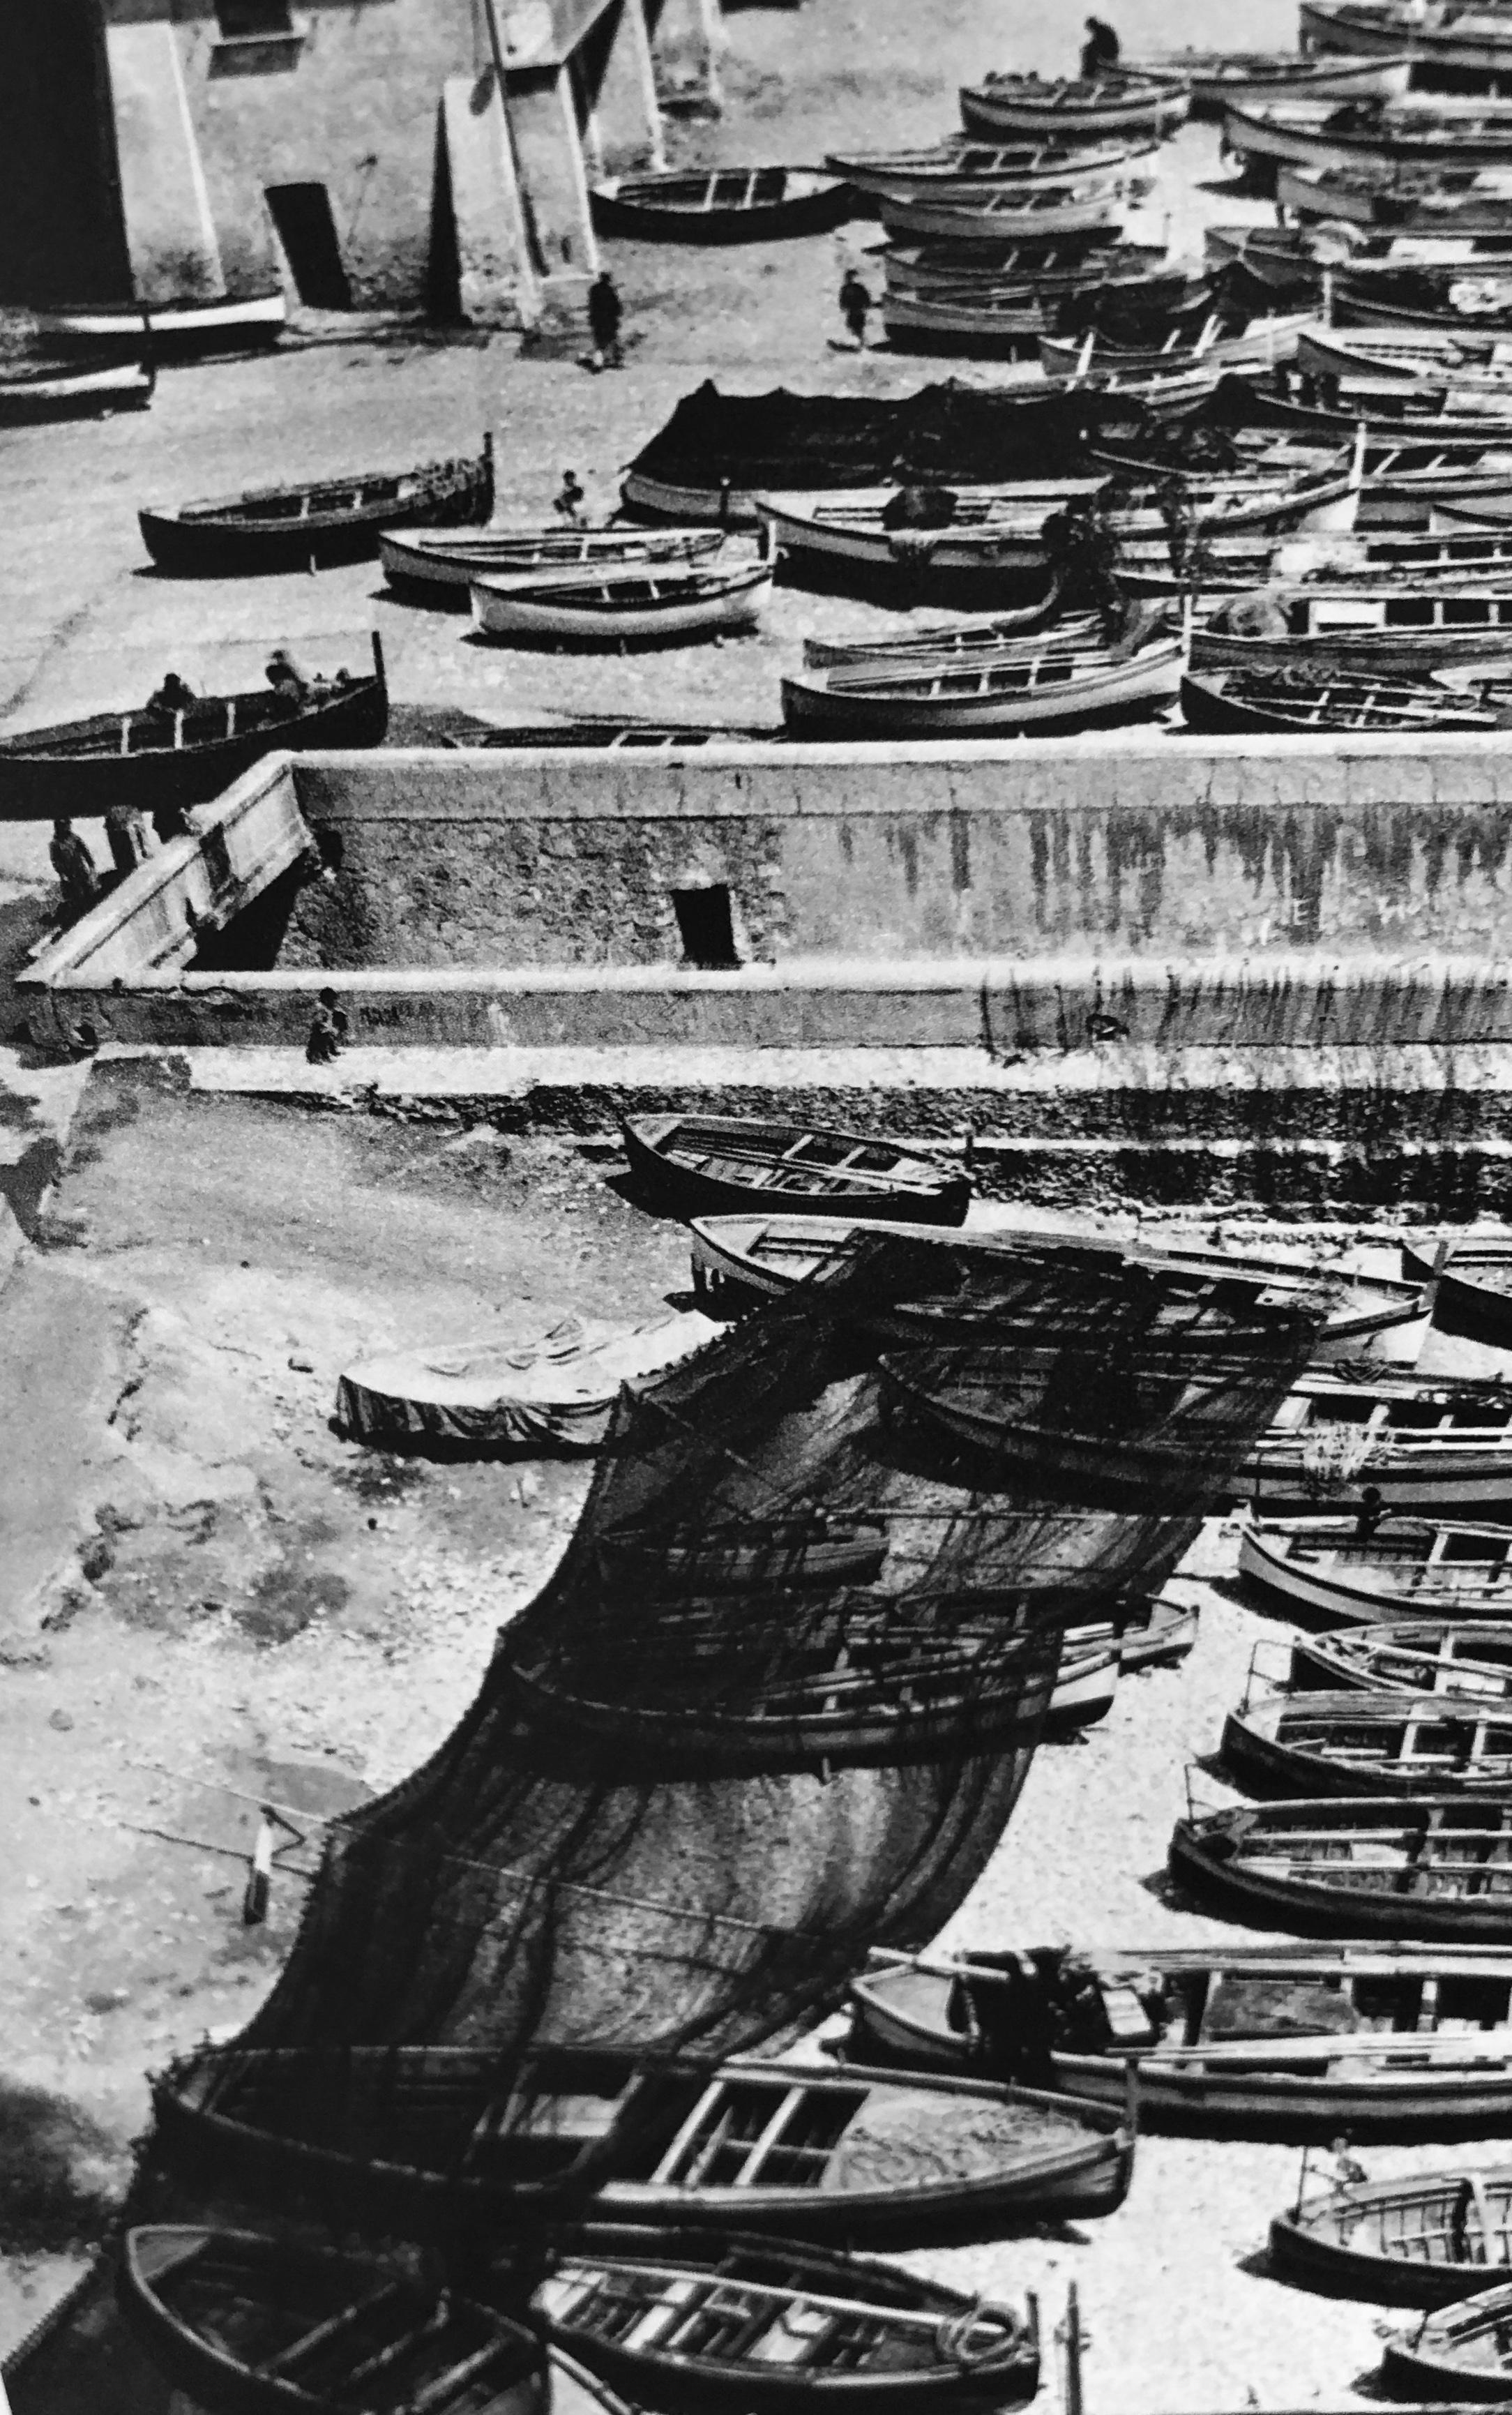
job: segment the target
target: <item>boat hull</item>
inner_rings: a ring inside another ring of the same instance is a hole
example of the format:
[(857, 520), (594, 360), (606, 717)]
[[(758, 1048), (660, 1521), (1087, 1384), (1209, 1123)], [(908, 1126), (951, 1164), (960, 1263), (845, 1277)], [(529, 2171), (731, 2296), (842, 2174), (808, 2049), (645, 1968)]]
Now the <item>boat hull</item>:
[[(1507, 1756), (1478, 1765), (1471, 1760), (1458, 1769), (1404, 1759), (1370, 1763), (1330, 1759), (1325, 1753), (1289, 1747), (1279, 1735), (1278, 1727), (1289, 1717), (1355, 1731), (1372, 1727), (1384, 1736), (1425, 1722), (1440, 1730), (1451, 1722), (1473, 1736), (1479, 1723), (1490, 1723), (1490, 1712), (1479, 1705), (1449, 1703), (1442, 1696), (1374, 1695), (1359, 1690), (1332, 1694), (1308, 1689), (1302, 1694), (1266, 1698), (1229, 1715), (1222, 1732), (1220, 1755), (1225, 1770), (1250, 1794), (1266, 1799), (1417, 1795), (1426, 1785), (1465, 1795), (1496, 1795), (1512, 1788)], [(1501, 1746), (1507, 1743), (1508, 1720), (1505, 1715), (1494, 1724)]]
[[(1468, 2177), (1437, 2174), (1340, 2189), (1327, 2199), (1309, 2201), (1271, 2223), (1268, 2239), (1270, 2266), (1282, 2278), (1311, 2289), (1382, 2303), (1437, 2308), (1487, 2287), (1487, 2274), (1504, 2265), (1505, 2241), (1484, 2229), (1478, 2203), (1505, 2204), (1510, 2175), (1504, 2169), (1486, 2169), (1477, 2176), (1487, 2197), (1478, 2202)], [(1368, 2243), (1385, 2232), (1401, 2241), (1398, 2253), (1388, 2253)], [(1472, 2243), (1481, 2243), (1480, 2257), (1471, 2255)]]
[(990, 84), (961, 88), (959, 98), (962, 119), (968, 130), (989, 136), (1073, 137), (1087, 141), (1120, 135), (1151, 135), (1160, 141), (1175, 133), (1190, 115), (1190, 98), (1185, 90), (1156, 86), (1145, 93), (1100, 105), (1060, 106), (1036, 100), (1025, 91)]
[(880, 686), (869, 692), (853, 686), (838, 692), (815, 680), (786, 678), (782, 682), (783, 714), (789, 728), (869, 736), (975, 737), (1036, 727), (1051, 730), (1076, 728), (1159, 710), (1179, 695), (1183, 672), (1183, 651), (1175, 641), (1125, 663), (1094, 668), (1062, 684), (1018, 688), (1000, 695), (930, 699), (899, 698)]
[(516, 642), (562, 642), (611, 648), (629, 642), (654, 644), (755, 626), (771, 592), (772, 573), (764, 563), (754, 570), (726, 578), (711, 578), (707, 591), (639, 607), (627, 601), (617, 606), (575, 606), (565, 584), (559, 599), (547, 590), (512, 591), (502, 583), (474, 582), (471, 593), (473, 626), (478, 635)]
[[(1299, 38), (1302, 48), (1311, 53), (1364, 54), (1377, 57), (1405, 51), (1427, 66), (1454, 68), (1489, 75), (1512, 74), (1512, 27), (1502, 37), (1484, 30), (1476, 38), (1457, 38), (1426, 21), (1416, 24), (1391, 10), (1341, 8), (1325, 6), (1325, 0), (1300, 0)], [(1486, 27), (1486, 14), (1479, 21)]]
[[(1282, 1606), (1288, 1614), (1312, 1626), (1373, 1626), (1395, 1616), (1487, 1616), (1489, 1612), (1478, 1597), (1471, 1607), (1464, 1592), (1446, 1583), (1436, 1591), (1429, 1582), (1410, 1588), (1372, 1587), (1365, 1574), (1351, 1578), (1335, 1568), (1321, 1568), (1295, 1558), (1285, 1548), (1288, 1539), (1321, 1522), (1302, 1521), (1274, 1529), (1250, 1522), (1241, 1530), (1238, 1572)], [(1341, 1521), (1332, 1530), (1341, 1541), (1353, 1529)], [(1507, 1587), (1507, 1612), (1512, 1616), (1512, 1588)]]
[[(841, 178), (798, 178), (779, 170), (790, 188), (775, 200), (724, 205), (717, 202), (705, 208), (681, 207), (657, 196), (658, 178), (628, 179), (595, 186), (591, 192), (591, 216), (598, 232), (641, 241), (716, 246), (792, 238), (834, 229), (860, 213), (857, 194)], [(668, 186), (688, 184), (685, 175), (667, 178)], [(753, 175), (772, 175), (772, 171), (756, 171)]]
[(60, 364), (49, 364), (44, 370), (19, 369), (0, 377), (0, 425), (22, 425), (149, 407), (156, 387), (152, 365), (140, 360), (114, 361), (70, 369)]
[(377, 553), (382, 529), (412, 524), (486, 521), (492, 508), (492, 458), (487, 451), (481, 461), (448, 466), (449, 473), (416, 477), (411, 489), (345, 510), (302, 516), (289, 512), (263, 519), (219, 517), (211, 505), (185, 507), (193, 516), (145, 509), (138, 514), (142, 539), (157, 568), (172, 576), (244, 576), (318, 568), (370, 558)]
[(277, 343), (287, 323), (285, 296), (279, 292), (242, 299), (180, 300), (159, 305), (70, 305), (49, 307), (36, 314), (42, 338), (62, 348), (112, 342), (148, 348), (159, 363), (186, 359), (207, 353), (261, 347)]
[(386, 581), (395, 589), (423, 592), (429, 601), (469, 607), (472, 581), (484, 576), (517, 575), (532, 584), (556, 578), (579, 579), (594, 567), (696, 562), (716, 551), (721, 540), (717, 532), (583, 532), (579, 538), (549, 532), (532, 559), (527, 538), (503, 532), (400, 532), (386, 527), (379, 539), (379, 556)]
[(163, 749), (126, 756), (56, 757), (21, 752), (24, 740), (0, 742), (0, 819), (84, 818), (124, 804), (151, 815), (181, 810), (210, 802), (266, 754), (289, 750), (377, 746), (387, 733), (387, 691), (382, 679), (367, 679), (334, 694), (329, 701), (288, 720), (266, 724), (245, 734), (183, 751)]
[[(1284, 1843), (1283, 1813), (1298, 1824), (1312, 1819), (1321, 1829), (1331, 1828), (1340, 1811), (1356, 1814), (1361, 1829), (1379, 1827), (1384, 1837), (1409, 1824), (1421, 1795), (1404, 1803), (1356, 1796), (1293, 1799), (1266, 1813), (1224, 1814), (1177, 1822), (1169, 1846), (1168, 1864), (1172, 1879), (1215, 1909), (1250, 1926), (1307, 1935), (1376, 1937), (1512, 1946), (1512, 1867), (1494, 1865), (1508, 1883), (1500, 1895), (1409, 1893), (1398, 1883), (1380, 1889), (1334, 1885), (1311, 1876), (1280, 1877), (1235, 1858), (1231, 1839), (1241, 1822), (1266, 1821), (1265, 1832)], [(1465, 1817), (1490, 1817), (1492, 1808), (1463, 1801), (1449, 1807)], [(1320, 1862), (1316, 1868), (1346, 1867)]]
[[(772, 1193), (768, 1188), (707, 1174), (664, 1152), (636, 1118), (624, 1118), (621, 1127), (631, 1175), (655, 1202), (679, 1218), (760, 1213)], [(928, 1189), (783, 1190), (783, 1201), (797, 1215), (819, 1215), (955, 1227), (964, 1222), (973, 1191), (968, 1176), (941, 1173), (937, 1185)], [(831, 1134), (861, 1145), (861, 1135)]]

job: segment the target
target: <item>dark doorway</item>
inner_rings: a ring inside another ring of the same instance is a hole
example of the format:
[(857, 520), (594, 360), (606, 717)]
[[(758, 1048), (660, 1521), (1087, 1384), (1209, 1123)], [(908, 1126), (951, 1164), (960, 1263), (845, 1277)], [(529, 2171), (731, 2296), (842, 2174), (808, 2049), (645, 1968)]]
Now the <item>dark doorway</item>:
[(741, 961), (735, 944), (729, 888), (725, 884), (717, 884), (705, 887), (676, 890), (671, 893), (686, 964), (704, 969), (736, 968)]
[(128, 300), (131, 284), (115, 151), (113, 111), (100, 12), (93, 0), (4, 0), (0, 8), (0, 304)]
[(300, 301), (312, 308), (345, 311), (352, 307), (351, 290), (342, 260), (326, 186), (319, 183), (304, 183), (266, 188), (266, 198)]

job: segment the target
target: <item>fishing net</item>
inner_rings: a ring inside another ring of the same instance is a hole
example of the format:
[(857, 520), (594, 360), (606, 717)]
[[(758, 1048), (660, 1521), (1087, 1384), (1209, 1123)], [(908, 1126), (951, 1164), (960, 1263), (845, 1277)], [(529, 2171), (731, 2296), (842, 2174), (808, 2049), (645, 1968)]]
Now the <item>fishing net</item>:
[(796, 395), (782, 389), (759, 397), (727, 396), (709, 381), (679, 402), (670, 417), (629, 465), (631, 472), (693, 488), (806, 489), (921, 481), (970, 484), (1084, 473), (1084, 432), (1097, 418), (1099, 406), (1077, 398), (1022, 400), (945, 382), (895, 399)]
[[(285, 1976), (241, 2042), (216, 2059), (217, 2092), (251, 2104), (276, 2175), (278, 2143), (318, 2135), (370, 2160), (435, 2129), (434, 2156), (477, 2136), (481, 2108), (504, 2104), (528, 2055), (563, 2045), (712, 2059), (785, 2034), (838, 1996), (872, 1944), (922, 1945), (964, 1898), (999, 1839), (1028, 1767), (1054, 1688), (1066, 1629), (1164, 1577), (1226, 1477), (1308, 1357), (1329, 1297), (1129, 1262), (1115, 1250), (984, 1247), (876, 1237), (665, 1375), (621, 1396), (582, 1517), (555, 1575), (504, 1630), (478, 1700), (440, 1750), (405, 1783), (336, 1826)], [(463, 2054), (469, 2077), (454, 2127), (441, 2121), (434, 2055)]]

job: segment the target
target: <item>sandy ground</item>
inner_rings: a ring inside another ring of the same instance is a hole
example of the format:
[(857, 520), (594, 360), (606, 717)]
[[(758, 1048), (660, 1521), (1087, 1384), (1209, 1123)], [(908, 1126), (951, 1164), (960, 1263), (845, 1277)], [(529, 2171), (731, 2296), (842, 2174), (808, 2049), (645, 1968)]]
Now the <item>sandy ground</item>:
[[(5, 1531), (0, 1584), (0, 2347), (20, 2338), (66, 2286), (118, 2201), (147, 2107), (144, 2073), (207, 2031), (239, 2027), (270, 1983), (297, 1921), (309, 1846), (292, 1848), (264, 1929), (241, 1925), (241, 1882), (257, 1797), (320, 1821), (411, 1769), (451, 1726), (477, 1686), (499, 1619), (531, 1594), (568, 1533), (586, 1478), (576, 1467), (435, 1467), (358, 1452), (329, 1431), (337, 1372), (361, 1348), (490, 1329), (525, 1336), (569, 1308), (639, 1319), (687, 1283), (681, 1232), (640, 1218), (576, 1151), (95, 1080), (60, 1163), (82, 1075), (8, 1050), (0, 1062), (0, 1197), (32, 1238), (6, 1287), (0, 1437)], [(907, 391), (945, 368), (834, 348), (839, 266), (879, 238), (863, 224), (837, 238), (714, 257), (614, 247), (633, 341), (622, 375), (586, 375), (569, 344), (522, 351), (514, 340), (340, 345), (172, 372), (144, 417), (7, 434), (0, 453), (0, 711), (16, 726), (144, 695), (169, 665), (207, 686), (258, 681), (266, 646), (282, 639), (317, 667), (361, 660), (370, 627), (382, 629), (397, 709), (455, 705), (500, 721), (589, 709), (765, 722), (805, 634), (873, 624), (871, 608), (781, 590), (762, 637), (681, 653), (600, 661), (484, 650), (452, 619), (387, 601), (372, 567), (236, 584), (158, 580), (144, 563), (136, 508), (273, 477), (466, 448), (497, 429), (503, 516), (539, 516), (569, 460), (606, 509), (623, 464), (703, 374), (733, 387)], [(1282, 2290), (1254, 2261), (1297, 2168), (1289, 2149), (1148, 2140), (1127, 2209), (1097, 2228), (925, 2258), (940, 2273), (1003, 2294), (1038, 2287), (1054, 2318), (1074, 2275), (1092, 2328), (1086, 2387), (1093, 2410), (1339, 2404), (1377, 2356), (1377, 2313)], [(1202, 1638), (1187, 1667), (1130, 1681), (1101, 1729), (1040, 1753), (1005, 1845), (951, 1933), (957, 1942), (1191, 1938), (1202, 1925), (1164, 1900), (1159, 1876), (1189, 1761), (1212, 1749), (1255, 1644), (1279, 1631), (1232, 1591), (1233, 1535), (1210, 1533)], [(995, 64), (1069, 68), (1081, 26), (1016, 0), (811, 0), (803, 9), (731, 13), (723, 123), (678, 129), (683, 155), (738, 160), (932, 138), (953, 121), (953, 86)], [(1292, 8), (1132, 0), (1115, 14), (1129, 50), (1178, 41), (1290, 42)], [(1213, 129), (1193, 128), (1167, 154), (1153, 215), (1186, 244), (1203, 218), (1265, 215), (1223, 188)], [(9, 958), (37, 925), (45, 892), (44, 832), (0, 826), (0, 938)], [(0, 1270), (17, 1237), (0, 1206)]]
[[(5, 1295), (8, 1376), (0, 1390), (0, 1457), (19, 1515), (0, 1585), (0, 1919), (11, 1948), (0, 1973), (0, 2341), (21, 2337), (73, 2275), (128, 2179), (128, 2143), (146, 2120), (145, 2073), (205, 2033), (238, 2029), (270, 1985), (297, 1921), (312, 1846), (292, 1844), (265, 1928), (241, 1925), (242, 1879), (259, 1796), (320, 1820), (405, 1775), (456, 1722), (484, 1672), (497, 1623), (532, 1592), (569, 1532), (587, 1478), (580, 1464), (440, 1466), (370, 1453), (339, 1440), (329, 1422), (339, 1369), (367, 1348), (491, 1331), (524, 1338), (569, 1309), (638, 1319), (687, 1293), (681, 1228), (641, 1216), (614, 1187), (609, 1155), (419, 1124), (208, 1096), (97, 1074), (77, 1116), (67, 1162)], [(1037, 2288), (1052, 2318), (1074, 2276), (1090, 2324), (1089, 2406), (1142, 2409), (1339, 2403), (1376, 2359), (1378, 2311), (1301, 2296), (1257, 2266), (1268, 2219), (1295, 2186), (1297, 2154), (1283, 2147), (1149, 2138), (1126, 2209), (1102, 2224), (921, 2258), (926, 2269), (1001, 2296)], [(1158, 1942), (1225, 1932), (1167, 1901), (1160, 1870), (1191, 1761), (1212, 1751), (1255, 1647), (1285, 1631), (1236, 1597), (1233, 1529), (1218, 1523), (1203, 1538), (1203, 1632), (1186, 1667), (1130, 1679), (1101, 1728), (1041, 1750), (1005, 1842), (949, 1934), (951, 1942)], [(1368, 2155), (1371, 2170), (1436, 2160), (1428, 2149)]]

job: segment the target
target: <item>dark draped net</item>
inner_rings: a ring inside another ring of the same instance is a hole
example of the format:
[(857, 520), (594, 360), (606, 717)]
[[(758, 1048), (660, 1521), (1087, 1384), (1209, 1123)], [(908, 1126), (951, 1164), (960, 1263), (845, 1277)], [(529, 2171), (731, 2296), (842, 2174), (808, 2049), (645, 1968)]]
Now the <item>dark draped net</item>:
[(432, 1759), (388, 1795), (337, 1824), (286, 1973), (239, 2045), (218, 2054), (231, 2093), (273, 2048), (288, 2078), (258, 2119), (370, 2154), (384, 2062), (393, 2065), (389, 2122), (419, 2048), (471, 2048), (496, 2100), (534, 2048), (588, 2043), (711, 2058), (780, 2036), (834, 2000), (871, 1945), (923, 1945), (968, 1893), (998, 1841), (1030, 1764), (1070, 1626), (1105, 1615), (1116, 1598), (1160, 1582), (1310, 1350), (1327, 1299), (1130, 1263), (1116, 1249), (981, 1248), (882, 1238), (621, 1402), (581, 1519), (557, 1571), (506, 1628), (476, 1702)]

